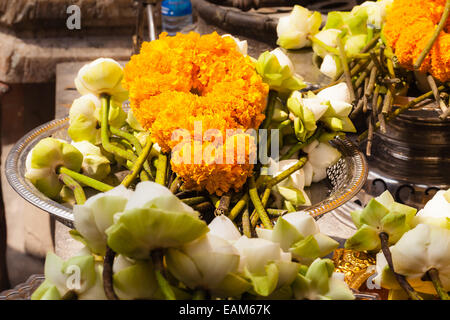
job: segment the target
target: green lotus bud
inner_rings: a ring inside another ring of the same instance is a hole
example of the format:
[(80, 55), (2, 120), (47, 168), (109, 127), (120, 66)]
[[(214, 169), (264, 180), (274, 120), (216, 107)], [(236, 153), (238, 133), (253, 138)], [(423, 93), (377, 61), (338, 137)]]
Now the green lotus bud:
[[(337, 29), (333, 29), (329, 28), (331, 29), (324, 29), (315, 35), (315, 39), (316, 38), (328, 46), (333, 48), (337, 48), (337, 42), (338, 36), (341, 34), (341, 30)], [(330, 53), (324, 48), (316, 43), (314, 43), (312, 47), (313, 50), (319, 57), (324, 58), (326, 58), (324, 57)]]
[(358, 229), (356, 233), (346, 241), (345, 247), (349, 249), (357, 250), (378, 251), (381, 247), (381, 243), (379, 237), (379, 233), (384, 232), (389, 235), (389, 244), (395, 244), (402, 236), (406, 232), (411, 228), (412, 221), (416, 212), (414, 208), (395, 202), (389, 191), (385, 191), (383, 194), (376, 198), (371, 199), (364, 209), (360, 211), (352, 212), (351, 215), (354, 222)]
[(333, 147), (327, 142), (319, 142), (315, 147), (310, 150), (303, 150), (308, 153), (308, 161), (312, 168), (312, 182), (318, 182), (322, 180), (327, 177), (326, 169), (336, 163), (341, 157), (341, 153), (337, 149)]
[(417, 213), (413, 220), (414, 225), (421, 223), (431, 224), (445, 228), (450, 229), (450, 189), (446, 191), (441, 190), (436, 193), (431, 200), (427, 202), (424, 208)]
[(110, 162), (107, 157), (103, 155), (100, 148), (94, 145), (87, 141), (81, 141), (79, 142), (72, 142), (72, 145), (80, 151), (83, 155), (82, 169), (83, 173), (88, 176), (98, 180), (102, 180), (109, 174), (111, 170), (110, 166)]
[(365, 34), (360, 34), (362, 35), (357, 35), (346, 37), (345, 42), (344, 48), (346, 52), (346, 55), (350, 56), (350, 57), (359, 53), (360, 53), (367, 43), (367, 35)]
[(278, 39), (277, 44), (283, 48), (288, 49), (299, 49), (305, 47), (310, 46), (311, 42), (308, 37), (316, 34), (319, 30), (322, 21), (320, 12), (312, 12), (305, 8), (298, 5), (295, 5), (290, 15), (286, 16), (280, 18), (277, 27), (277, 31)]
[(83, 66), (79, 71), (75, 80), (75, 84), (78, 91), (83, 95), (91, 93), (97, 96), (103, 93), (113, 96), (113, 99), (120, 103), (124, 102), (128, 97), (128, 92), (123, 88), (121, 84), (123, 76), (123, 69), (121, 65), (112, 59), (106, 58), (100, 58)]
[(256, 69), (263, 79), (269, 85), (271, 89), (281, 92), (288, 92), (302, 89), (306, 86), (303, 82), (303, 79), (299, 76), (295, 74), (295, 70), (291, 60), (288, 57), (280, 48), (278, 48), (270, 52), (267, 51), (261, 54), (256, 63)]
[[(420, 224), (413, 229), (405, 233), (397, 243), (390, 247), (394, 268), (397, 273), (404, 275), (413, 288), (419, 292), (436, 295), (436, 292), (431, 281), (424, 281), (423, 277), (427, 271), (433, 268), (438, 270), (440, 279), (442, 283), (444, 290), (450, 291), (450, 251), (450, 229), (439, 227), (434, 225)], [(378, 275), (374, 281), (378, 283), (382, 286), (389, 289), (397, 289), (399, 288), (391, 272), (383, 255), (379, 254), (377, 257), (377, 269)]]
[(122, 185), (111, 190), (98, 194), (90, 198), (82, 205), (76, 205), (73, 210), (74, 214), (74, 224), (77, 231), (71, 231), (72, 236), (76, 239), (82, 242), (95, 253), (100, 255), (104, 255), (106, 251), (107, 238), (105, 231), (114, 223), (114, 214), (121, 212), (125, 209), (128, 199), (131, 197), (132, 191), (127, 189)]
[(68, 133), (71, 139), (76, 142), (85, 140), (95, 144), (99, 144), (101, 139), (100, 136), (100, 130), (98, 125), (98, 121), (95, 115), (96, 113), (96, 109), (100, 109), (100, 101), (96, 96), (89, 94), (74, 100), (74, 101), (69, 111), (69, 124)]
[(133, 261), (121, 255), (120, 255), (115, 258), (113, 266), (113, 283), (115, 292), (121, 300), (163, 299), (163, 296), (159, 290), (159, 286), (156, 279), (154, 269), (151, 261)]
[(291, 252), (295, 259), (304, 264), (309, 264), (317, 258), (325, 256), (338, 247), (339, 243), (324, 234), (321, 234), (318, 226), (313, 217), (303, 212), (291, 212), (279, 218), (273, 230), (256, 228), (258, 237), (279, 243), (281, 248), (285, 251)]
[(64, 184), (58, 180), (57, 169), (62, 166), (79, 173), (83, 159), (83, 155), (73, 146), (61, 140), (50, 138), (45, 138), (38, 142), (34, 148), (30, 152), (27, 156), (26, 163), (26, 171), (25, 176), (37, 189), (50, 198), (55, 199), (58, 197)]
[(104, 294), (101, 275), (102, 267), (101, 263), (96, 263), (92, 255), (82, 252), (85, 254), (75, 256), (65, 261), (52, 253), (48, 253), (45, 262), (45, 280), (37, 290), (32, 294), (31, 300), (55, 299), (59, 299), (69, 291), (75, 292), (79, 300), (88, 299), (106, 299)]
[(166, 188), (154, 182), (146, 181), (138, 184), (135, 191), (130, 198), (123, 212), (115, 216), (115, 223), (106, 230), (108, 246), (116, 252), (135, 259), (148, 259), (151, 250), (159, 248), (165, 248), (176, 247), (192, 241), (207, 233), (208, 229), (207, 225), (198, 217), (198, 213), (184, 203), (175, 196)]
[(293, 291), (296, 299), (323, 300), (353, 300), (355, 298), (351, 291), (343, 280), (343, 274), (334, 273), (334, 265), (332, 261), (328, 259), (321, 259), (317, 258), (309, 267), (306, 272), (300, 272), (293, 284)]
[[(170, 248), (166, 255), (167, 266), (172, 275), (192, 289), (202, 288), (206, 289), (214, 295), (224, 297), (237, 297), (250, 288), (250, 284), (237, 274), (240, 256), (238, 251), (233, 246), (230, 241), (232, 239), (239, 239), (240, 233), (231, 221), (226, 217), (222, 215), (215, 218), (209, 225), (210, 232), (204, 236), (179, 248)], [(236, 287), (231, 286), (238, 280)]]
[(249, 238), (243, 236), (234, 243), (234, 247), (238, 250), (240, 254), (239, 271), (245, 275), (245, 278), (249, 280), (252, 286), (250, 292), (259, 296), (267, 297), (276, 290), (286, 285), (290, 285), (294, 280), (299, 269), (300, 265), (291, 261), (291, 254), (282, 251), (278, 243), (259, 238)]
[(336, 78), (339, 73), (340, 75), (343, 69), (342, 64), (339, 57), (331, 54), (326, 54), (324, 57), (320, 67), (320, 71), (325, 75), (331, 78), (331, 79), (335, 79)]

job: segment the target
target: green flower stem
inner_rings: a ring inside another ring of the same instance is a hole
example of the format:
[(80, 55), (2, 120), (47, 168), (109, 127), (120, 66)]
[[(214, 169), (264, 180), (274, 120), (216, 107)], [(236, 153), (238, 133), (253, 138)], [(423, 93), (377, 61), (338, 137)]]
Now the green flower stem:
[(322, 128), (318, 128), (314, 134), (305, 141), (304, 142), (300, 142), (292, 146), (287, 152), (287, 153), (280, 157), (280, 160), (286, 160), (292, 157), (294, 154), (302, 149), (307, 146), (315, 140), (323, 133), (323, 129)]
[(225, 214), (226, 215), (227, 215), (231, 201), (231, 195), (229, 194), (224, 194), (220, 199), (217, 207), (214, 213), (215, 213), (216, 216)]
[(442, 15), (441, 19), (432, 36), (417, 59), (413, 66), (415, 70), (418, 70), (422, 64), (427, 55), (433, 46), (438, 37), (440, 33), (444, 28), (448, 17), (449, 17), (450, 11), (450, 0), (447, 0), (445, 8)]
[(276, 216), (281, 216), (289, 212), (288, 211), (288, 210), (281, 209), (267, 208), (266, 210), (269, 215)]
[(441, 281), (439, 277), (439, 272), (437, 269), (433, 268), (429, 270), (428, 270), (427, 274), (428, 276), (431, 280), (438, 295), (441, 300), (450, 300), (450, 298), (448, 294), (444, 288)]
[(273, 187), (290, 176), (290, 175), (299, 170), (304, 166), (308, 159), (305, 155), (299, 159), (297, 163), (287, 169), (271, 179), (267, 182), (266, 183), (266, 187), (271, 189)]
[(360, 87), (363, 83), (366, 77), (369, 76), (371, 70), (374, 66), (373, 60), (372, 62), (371, 60), (369, 64), (367, 67), (364, 71), (362, 71), (358, 78), (357, 78), (355, 82), (355, 86), (356, 88)]
[[(143, 149), (139, 141), (134, 135), (124, 131), (111, 126), (110, 125), (110, 129), (111, 133), (115, 135), (123, 138), (131, 143), (134, 147), (139, 157), (143, 151)], [(152, 176), (151, 169), (147, 159), (145, 159), (145, 161), (143, 165), (144, 169), (151, 178)]]
[(446, 106), (444, 101), (441, 99), (440, 94), (433, 76), (429, 75), (427, 77), (428, 84), (429, 84), (432, 91), (435, 99), (442, 112), (440, 116), (441, 120), (444, 120), (447, 116), (449, 111), (449, 107)]
[(295, 212), (296, 210), (292, 203), (290, 201), (286, 200), (285, 201), (284, 203), (286, 208), (288, 212)]
[(235, 205), (231, 210), (229, 213), (228, 218), (233, 221), (239, 214), (247, 205), (249, 200), (249, 194), (247, 193), (245, 193), (242, 197)]
[(389, 235), (384, 232), (379, 233), (379, 239), (380, 237), (382, 251), (390, 268), (399, 284), (412, 300), (423, 300), (407, 281), (405, 276), (402, 275), (395, 272), (394, 268), (393, 263), (391, 252), (389, 248)]
[(136, 179), (148, 157), (152, 148), (153, 144), (149, 135), (146, 140), (146, 144), (144, 148), (137, 159), (134, 163), (133, 167), (130, 173), (126, 176), (122, 182), (122, 186), (123, 185), (128, 188), (132, 182)]
[(220, 202), (220, 198), (218, 196), (214, 195), (210, 195), (212, 194), (208, 195), (213, 206), (216, 208), (219, 206)]
[(159, 286), (166, 300), (176, 300), (175, 294), (174, 293), (169, 283), (163, 274), (163, 254), (161, 250), (155, 250), (150, 253), (152, 259), (155, 270), (155, 276)]
[(259, 218), (262, 222), (265, 228), (269, 229), (273, 229), (273, 226), (265, 210), (264, 206), (261, 202), (261, 200), (259, 197), (255, 181), (253, 176), (250, 177), (249, 188), (249, 194), (250, 198), (252, 201), (256, 211)]
[(208, 199), (206, 197), (202, 196), (197, 196), (199, 197), (195, 197), (183, 199), (181, 201), (187, 205), (191, 206), (202, 203), (208, 201)]
[(273, 117), (274, 110), (275, 108), (275, 104), (277, 96), (277, 92), (273, 90), (270, 90), (269, 93), (268, 97), (268, 101), (266, 111), (266, 117), (261, 127), (262, 129), (266, 129), (268, 128)]
[(166, 176), (168, 160), (167, 156), (161, 153), (160, 153), (158, 157), (157, 166), (156, 164), (157, 170), (156, 175), (155, 182), (164, 186), (165, 186), (166, 180)]
[(339, 55), (339, 51), (337, 48), (333, 47), (330, 46), (326, 44), (317, 38), (318, 37), (313, 36), (309, 36), (308, 39), (312, 41), (314, 43), (318, 45), (324, 49), (328, 52), (335, 55)]
[(337, 42), (339, 50), (339, 55), (341, 63), (343, 67), (345, 78), (346, 83), (350, 94), (350, 98), (353, 103), (356, 99), (355, 93), (352, 81), (352, 78), (348, 64), (348, 62), (344, 47), (344, 45), (340, 36), (337, 37)]
[(206, 201), (192, 206), (192, 208), (196, 211), (200, 212), (201, 213), (206, 213), (210, 214), (214, 208), (210, 201)]
[(66, 174), (59, 174), (59, 179), (68, 187), (72, 190), (77, 204), (80, 205), (84, 204), (86, 202), (86, 198), (85, 193), (83, 189), (79, 183), (78, 183), (72, 178)]
[(181, 185), (181, 181), (182, 182), (179, 176), (176, 176), (176, 177), (172, 182), (170, 186), (170, 191), (174, 194), (176, 194)]
[(104, 183), (97, 180), (84, 175), (73, 171), (64, 167), (60, 167), (57, 171), (58, 174), (64, 174), (72, 178), (78, 182), (82, 184), (97, 190), (101, 192), (105, 192), (110, 190), (114, 187)]
[[(307, 157), (303, 157), (298, 160), (298, 162), (278, 175), (266, 182), (266, 187), (260, 202), (264, 208), (266, 206), (269, 199), (272, 188), (279, 183), (287, 178), (295, 172), (299, 170), (304, 166), (308, 159)], [(259, 216), (255, 210), (252, 214), (250, 218), (252, 226), (256, 226)]]
[(243, 213), (242, 216), (242, 226), (243, 234), (249, 238), (253, 237), (252, 236), (251, 227), (249, 216), (249, 212), (248, 208), (246, 208)]
[(114, 290), (113, 281), (113, 265), (116, 253), (110, 248), (107, 245), (106, 251), (105, 258), (104, 256), (103, 273), (102, 275), (103, 279), (103, 285), (105, 294), (109, 301), (110, 300), (119, 300)]
[(148, 175), (145, 171), (141, 171), (140, 174), (140, 180), (143, 181), (150, 181), (150, 177)]
[(100, 95), (101, 105), (101, 119), (102, 117), (101, 126), (101, 139), (103, 147), (106, 151), (115, 155), (133, 162), (138, 158), (136, 156), (132, 151), (124, 150), (118, 147), (111, 144), (110, 141), (110, 133), (108, 119), (110, 104), (110, 96), (105, 94)]
[[(428, 98), (430, 98), (433, 94), (432, 90), (418, 97), (411, 101), (407, 104), (401, 106), (394, 111), (389, 113), (386, 118), (386, 121), (390, 121), (396, 117), (400, 114), (412, 107)], [(361, 142), (366, 139), (367, 139), (368, 135), (368, 130), (366, 130), (358, 137), (358, 141)], [(446, 88), (446, 87), (447, 86), (443, 85), (437, 88), (440, 91)], [(380, 122), (378, 121), (375, 126), (375, 129), (378, 129), (380, 126)]]

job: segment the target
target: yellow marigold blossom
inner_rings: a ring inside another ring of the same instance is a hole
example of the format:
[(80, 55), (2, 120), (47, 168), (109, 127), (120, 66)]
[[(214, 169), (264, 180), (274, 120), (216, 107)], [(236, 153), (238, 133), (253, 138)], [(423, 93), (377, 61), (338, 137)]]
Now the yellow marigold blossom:
[[(173, 150), (171, 163), (173, 171), (180, 175), (185, 182), (184, 186), (188, 189), (201, 190), (205, 189), (211, 193), (215, 193), (219, 196), (227, 192), (232, 188), (237, 191), (244, 185), (248, 177), (252, 175), (253, 164), (251, 164), (256, 157), (256, 142), (253, 136), (243, 133), (230, 136), (226, 138), (223, 144), (216, 144), (213, 142), (202, 142), (194, 139), (191, 143), (184, 143), (180, 147)], [(195, 157), (202, 153), (202, 157), (196, 161)]]
[[(387, 16), (383, 31), (389, 44), (393, 49), (401, 65), (408, 69), (413, 70), (413, 65), (431, 37), (443, 13), (446, 1), (444, 0), (431, 0), (427, 1), (417, 0), (395, 0), (391, 9)], [(450, 79), (450, 56), (448, 52), (450, 36), (446, 33), (450, 31), (450, 18), (446, 23), (445, 27), (434, 44), (430, 52), (426, 57), (419, 70), (424, 73), (428, 72), (439, 80), (445, 82)]]
[[(131, 107), (136, 118), (144, 128), (149, 130), (154, 141), (160, 145), (163, 152), (169, 152), (178, 142), (172, 139), (173, 132), (177, 129), (185, 129), (193, 135), (196, 122), (201, 122), (202, 133), (209, 129), (218, 129), (225, 137), (227, 129), (246, 129), (259, 127), (264, 118), (264, 112), (269, 88), (257, 73), (254, 64), (250, 58), (242, 55), (237, 49), (235, 42), (229, 37), (222, 38), (216, 33), (201, 36), (197, 33), (191, 32), (170, 37), (163, 33), (158, 40), (144, 43), (139, 54), (133, 56), (125, 67), (123, 85), (129, 92)], [(231, 188), (240, 188), (252, 169), (252, 165), (216, 165), (192, 164), (185, 166), (174, 166), (173, 170), (189, 185), (198, 188), (205, 188), (210, 192), (220, 193)], [(240, 174), (217, 174), (229, 170)]]

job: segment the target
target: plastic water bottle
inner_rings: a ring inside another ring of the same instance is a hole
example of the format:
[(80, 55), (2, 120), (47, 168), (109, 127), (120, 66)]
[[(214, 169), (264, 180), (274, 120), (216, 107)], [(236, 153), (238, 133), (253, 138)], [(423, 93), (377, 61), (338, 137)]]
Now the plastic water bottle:
[(192, 14), (192, 6), (190, 0), (163, 0), (162, 3), (162, 29), (170, 35), (174, 35), (179, 32), (185, 27), (193, 23)]

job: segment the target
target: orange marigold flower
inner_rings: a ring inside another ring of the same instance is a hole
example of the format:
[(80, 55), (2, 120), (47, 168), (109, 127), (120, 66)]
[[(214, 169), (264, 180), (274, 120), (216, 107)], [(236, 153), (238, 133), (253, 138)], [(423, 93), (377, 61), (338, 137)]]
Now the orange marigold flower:
[[(401, 65), (410, 70), (413, 70), (413, 65), (416, 60), (427, 44), (440, 20), (444, 10), (446, 0), (431, 0), (427, 1), (417, 0), (395, 0), (391, 9), (387, 16), (383, 32), (389, 44), (393, 49)], [(430, 52), (426, 57), (421, 66), (420, 71), (426, 73), (428, 72), (439, 80), (444, 82), (450, 80), (450, 56), (447, 49), (450, 45), (448, 42), (450, 39), (447, 34), (450, 30), (450, 19), (448, 19), (443, 32), (439, 35), (438, 39), (434, 44)]]
[[(173, 140), (173, 134), (179, 128), (193, 135), (196, 124), (201, 123), (201, 134), (210, 129), (218, 129), (225, 137), (227, 129), (244, 129), (257, 128), (263, 122), (268, 90), (268, 86), (257, 73), (251, 59), (242, 55), (237, 49), (234, 40), (228, 37), (223, 38), (216, 33), (201, 36), (197, 33), (191, 32), (170, 37), (163, 33), (158, 40), (144, 43), (139, 54), (133, 56), (125, 68), (123, 86), (130, 92), (130, 103), (133, 113), (142, 126), (150, 131), (154, 141), (160, 145), (163, 152), (168, 152), (178, 144), (178, 140)], [(185, 182), (186, 186), (194, 188), (205, 188), (212, 193), (222, 193), (232, 188), (239, 189), (251, 173), (253, 166), (249, 164), (201, 164), (174, 165), (173, 169)]]
[[(180, 175), (184, 179), (186, 189), (202, 190), (205, 189), (211, 193), (215, 193), (219, 196), (227, 192), (232, 188), (237, 191), (244, 185), (247, 179), (252, 173), (254, 159), (256, 159), (256, 142), (253, 136), (243, 133), (240, 133), (227, 137), (225, 143), (216, 145), (214, 142), (203, 142), (195, 140), (189, 143), (184, 143), (180, 147), (173, 150), (171, 163), (173, 171)], [(201, 160), (196, 158), (201, 153)]]

